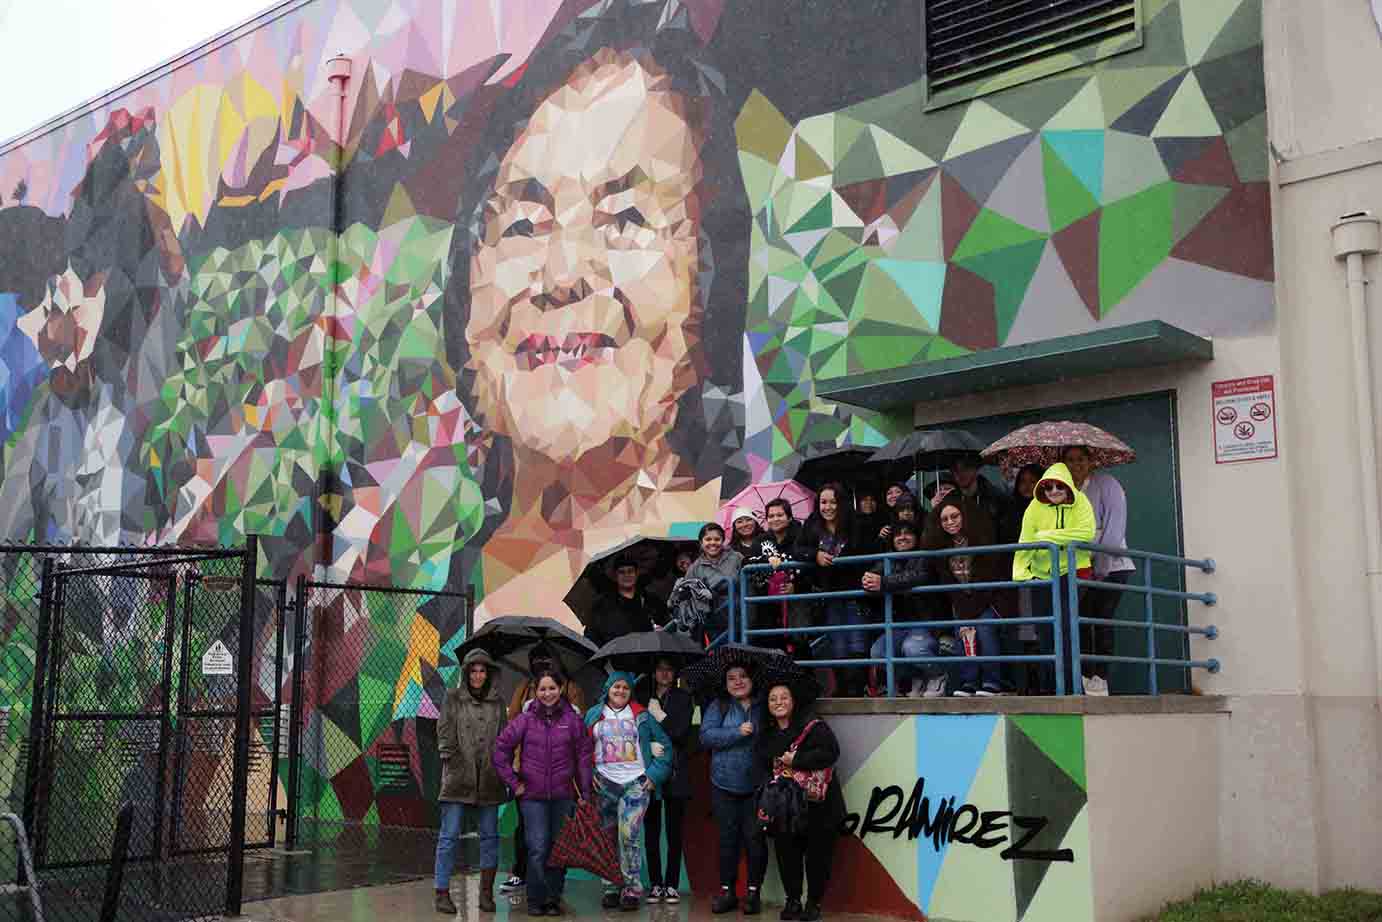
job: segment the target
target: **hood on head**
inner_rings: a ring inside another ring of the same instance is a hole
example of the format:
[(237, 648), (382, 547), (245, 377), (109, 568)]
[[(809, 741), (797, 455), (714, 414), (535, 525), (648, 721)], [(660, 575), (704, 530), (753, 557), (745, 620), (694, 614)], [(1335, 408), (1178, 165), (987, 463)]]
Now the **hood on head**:
[(633, 674), (625, 671), (614, 671), (607, 676), (602, 689), (602, 703), (607, 703), (610, 690), (614, 683), (621, 680), (627, 682), (632, 693), (636, 683), (636, 679)]
[(1056, 463), (1048, 468), (1036, 486), (1033, 497), (1039, 501), (1045, 503), (1043, 497), (1044, 485), (1053, 482), (1057, 482), (1063, 485), (1071, 495), (1070, 502), (1062, 505), (1069, 505), (1073, 503), (1076, 490), (1071, 473), (1065, 463)]
[[(481, 698), (487, 696), (490, 690), (494, 685), (498, 677), (499, 666), (486, 650), (477, 647), (467, 652), (462, 661), (460, 669), (459, 686), (467, 689), (471, 694)], [(476, 663), (486, 666), (486, 677), (484, 685), (477, 691), (471, 688), (469, 684), (469, 668)]]

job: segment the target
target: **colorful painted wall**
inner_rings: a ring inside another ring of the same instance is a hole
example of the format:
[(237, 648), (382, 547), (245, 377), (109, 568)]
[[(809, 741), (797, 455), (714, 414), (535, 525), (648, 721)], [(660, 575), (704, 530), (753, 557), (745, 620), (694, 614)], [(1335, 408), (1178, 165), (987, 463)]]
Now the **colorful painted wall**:
[[(0, 427), (4, 440), (0, 536), (101, 542), (232, 542), (261, 533), (264, 572), (481, 590), (481, 615), (533, 610), (575, 621), (561, 599), (593, 556), (633, 535), (686, 535), (746, 483), (792, 475), (808, 448), (878, 444), (909, 424), (817, 400), (816, 380), (1155, 317), (1220, 337), (1264, 332), (1274, 320), (1259, 0), (1143, 0), (1143, 47), (962, 104), (926, 111), (915, 0), (799, 1), (787, 17), (779, 0), (319, 0), (263, 23), (97, 109), (0, 153)], [(456, 622), (439, 607), (371, 672), (417, 673), (418, 683), (392, 681), (391, 721), (357, 747), (412, 738), (455, 671)], [(327, 77), (326, 61), (341, 51), (353, 64), (342, 104)]]

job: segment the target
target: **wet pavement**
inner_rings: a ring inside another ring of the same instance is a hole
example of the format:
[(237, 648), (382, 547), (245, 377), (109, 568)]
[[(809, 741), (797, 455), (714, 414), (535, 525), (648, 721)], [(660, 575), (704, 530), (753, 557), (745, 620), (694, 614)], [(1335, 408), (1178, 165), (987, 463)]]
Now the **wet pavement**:
[[(242, 919), (248, 922), (430, 922), (445, 918), (433, 910), (433, 889), (428, 879), (415, 882), (280, 898), (245, 905)], [(634, 913), (600, 908), (601, 883), (594, 880), (572, 880), (566, 890), (567, 918), (668, 922), (687, 920), (735, 920), (742, 917), (739, 912), (712, 917), (707, 898), (684, 898), (679, 905), (646, 905)], [(459, 911), (453, 918), (479, 922), (501, 922), (508, 919), (527, 920), (524, 901), (497, 896), (498, 912), (492, 915), (478, 912), (478, 873), (452, 879), (451, 893)], [(877, 917), (859, 915), (827, 914), (826, 918), (840, 922), (863, 922)], [(769, 922), (776, 922), (780, 906), (765, 905), (762, 915), (753, 918)]]

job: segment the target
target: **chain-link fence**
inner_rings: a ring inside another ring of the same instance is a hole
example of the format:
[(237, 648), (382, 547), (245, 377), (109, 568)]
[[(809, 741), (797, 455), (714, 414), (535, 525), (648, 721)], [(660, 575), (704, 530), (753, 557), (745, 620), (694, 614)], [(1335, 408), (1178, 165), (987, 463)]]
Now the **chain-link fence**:
[(292, 656), (292, 731), (286, 768), (296, 800), (289, 819), (289, 845), (327, 845), (359, 827), (435, 827), (440, 767), (436, 747), (436, 722), (441, 702), (457, 664), (451, 653), (466, 638), (474, 603), (469, 592), (434, 591), (302, 580), (296, 586), (297, 617)]
[[(282, 588), (254, 585), (245, 561), (256, 559), (253, 537), (244, 549), (161, 549), (0, 546), (3, 616), (0, 622), (0, 811), (16, 818), (0, 826), (0, 922), (35, 919), (34, 884), (48, 920), (170, 920), (202, 917), (238, 907), (242, 848), (272, 834), (272, 780), (257, 801), (251, 792), (254, 757), (273, 775), (273, 727), (257, 728), (249, 713), (278, 715), (273, 697), (280, 683), (254, 681), (261, 671), (275, 672), (274, 657), (281, 634)], [(107, 894), (113, 856), (123, 857), (123, 889)], [(21, 857), (21, 827), (35, 868), (31, 878)], [(252, 694), (263, 685), (271, 694)]]

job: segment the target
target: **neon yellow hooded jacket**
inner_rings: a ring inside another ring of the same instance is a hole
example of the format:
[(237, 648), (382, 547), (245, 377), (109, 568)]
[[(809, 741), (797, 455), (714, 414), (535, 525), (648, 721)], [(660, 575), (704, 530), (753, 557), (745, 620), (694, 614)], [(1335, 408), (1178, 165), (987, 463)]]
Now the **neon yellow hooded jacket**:
[[(1042, 496), (1042, 485), (1049, 481), (1057, 481), (1063, 484), (1073, 496), (1073, 502), (1055, 507), (1035, 498), (1028, 506), (1023, 517), (1019, 543), (1053, 543), (1063, 548), (1070, 543), (1094, 541), (1096, 529), (1096, 518), (1092, 505), (1086, 496), (1075, 488), (1071, 474), (1065, 464), (1058, 463), (1048, 468), (1037, 486), (1034, 496)], [(1013, 579), (1019, 581), (1049, 579), (1051, 554), (1047, 549), (1019, 550), (1014, 554)], [(1090, 552), (1079, 548), (1076, 559), (1077, 570), (1090, 567), (1092, 563)], [(1068, 556), (1062, 551), (1059, 562), (1059, 571), (1063, 576), (1068, 570)]]

